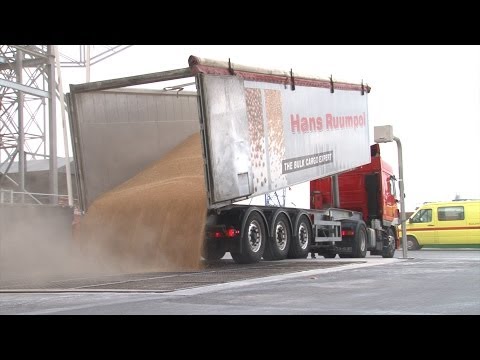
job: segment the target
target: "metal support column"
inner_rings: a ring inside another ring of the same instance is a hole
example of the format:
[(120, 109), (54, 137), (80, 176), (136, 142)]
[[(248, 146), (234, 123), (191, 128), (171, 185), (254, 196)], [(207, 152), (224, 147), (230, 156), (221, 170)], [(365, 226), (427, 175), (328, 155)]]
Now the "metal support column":
[(393, 139), (397, 144), (398, 159), (399, 173), (399, 180), (400, 198), (401, 210), (400, 219), (402, 235), (402, 240), (403, 258), (408, 258), (407, 250), (408, 250), (407, 242), (406, 237), (406, 223), (405, 214), (404, 189), (403, 168), (402, 147), (401, 142), (399, 138), (394, 136)]
[[(24, 203), (25, 184), (25, 139), (24, 116), (24, 93), (19, 88), (17, 91), (17, 98), (18, 126), (18, 131), (17, 146), (19, 157), (18, 167), (19, 181), (20, 193), (21, 191), (20, 199), (21, 203)], [(16, 80), (19, 85), (22, 85), (23, 77), (23, 50), (17, 50), (16, 55), (16, 69), (15, 67), (16, 75)]]
[(71, 208), (73, 205), (73, 199), (71, 179), (70, 159), (69, 152), (69, 148), (67, 128), (65, 113), (65, 102), (63, 90), (61, 71), (58, 47), (57, 45), (54, 45), (55, 55), (55, 60), (57, 72), (58, 80), (58, 85), (60, 104), (61, 116), (62, 120), (63, 138), (65, 155), (66, 167), (66, 180), (67, 184), (68, 204)]
[(50, 201), (51, 204), (58, 204), (58, 178), (57, 155), (57, 132), (56, 125), (57, 127), (56, 116), (56, 92), (55, 69), (55, 63), (54, 46), (49, 44), (47, 48), (48, 60), (47, 70), (48, 82), (48, 88), (50, 95), (48, 100), (49, 114), (49, 165), (50, 169), (49, 174), (49, 193), (52, 194)]
[(90, 45), (86, 45), (86, 81), (87, 83), (90, 82), (90, 66), (91, 60), (90, 49)]

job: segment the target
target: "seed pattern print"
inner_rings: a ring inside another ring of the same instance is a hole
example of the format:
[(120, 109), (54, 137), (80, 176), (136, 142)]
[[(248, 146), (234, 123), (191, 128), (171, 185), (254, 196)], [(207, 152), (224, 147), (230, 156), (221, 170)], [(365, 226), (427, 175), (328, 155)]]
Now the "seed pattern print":
[(246, 88), (245, 93), (247, 109), (248, 127), (250, 142), (250, 161), (252, 165), (254, 192), (261, 192), (268, 191), (267, 176), (265, 135), (262, 101), (262, 94), (260, 89)]
[(282, 161), (285, 157), (285, 152), (284, 133), (283, 122), (282, 105), (281, 92), (278, 90), (269, 90), (265, 89), (265, 102), (268, 131), (268, 148), (270, 171), (272, 190), (280, 189), (287, 186), (287, 180), (285, 174), (282, 175)]

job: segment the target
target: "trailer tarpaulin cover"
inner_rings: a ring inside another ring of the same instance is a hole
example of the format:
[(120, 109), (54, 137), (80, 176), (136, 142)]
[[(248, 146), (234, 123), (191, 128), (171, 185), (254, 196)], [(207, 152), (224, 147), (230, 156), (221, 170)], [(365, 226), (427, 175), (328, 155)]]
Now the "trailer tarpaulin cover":
[(230, 202), (271, 192), (293, 185), (339, 173), (369, 163), (370, 157), (367, 95), (353, 89), (346, 90), (336, 89), (332, 94), (329, 88), (314, 86), (289, 86), (272, 82), (249, 80), (229, 75), (211, 75), (201, 73), (199, 77), (202, 110), (203, 134), (206, 143), (207, 181), (209, 206), (213, 208), (222, 206)]

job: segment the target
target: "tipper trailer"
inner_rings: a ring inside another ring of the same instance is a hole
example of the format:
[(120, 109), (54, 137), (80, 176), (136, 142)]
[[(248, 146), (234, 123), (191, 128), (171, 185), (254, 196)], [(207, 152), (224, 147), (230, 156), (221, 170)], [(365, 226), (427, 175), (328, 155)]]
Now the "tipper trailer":
[[(391, 168), (381, 159), (379, 145), (370, 146), (367, 101), (370, 86), (304, 76), (295, 73), (249, 67), (191, 56), (187, 68), (70, 86), (68, 98), (80, 208), (84, 213), (96, 197), (125, 181), (193, 134), (199, 131), (202, 146), (208, 215), (206, 221), (203, 257), (209, 260), (221, 259), (228, 251), (236, 263), (252, 263), (262, 259), (306, 258), (309, 253), (317, 253), (326, 257), (365, 257), (367, 251), (385, 257), (392, 257), (398, 245), (396, 230), (398, 215), (395, 196), (395, 178)], [(309, 181), (311, 209), (270, 206), (238, 205), (239, 201)], [(193, 77), (197, 92), (182, 91), (188, 84), (165, 86), (163, 90), (121, 89), (130, 86)]]

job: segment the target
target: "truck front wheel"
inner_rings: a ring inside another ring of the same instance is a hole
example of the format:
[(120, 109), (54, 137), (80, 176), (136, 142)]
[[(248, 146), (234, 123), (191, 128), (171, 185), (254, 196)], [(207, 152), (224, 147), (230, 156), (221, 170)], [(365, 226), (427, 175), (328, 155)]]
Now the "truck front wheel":
[(288, 254), (288, 258), (306, 258), (309, 253), (310, 243), (313, 237), (312, 227), (306, 215), (301, 215), (299, 219), (296, 223), (293, 237), (293, 241), (291, 242), (290, 247)]
[(259, 262), (263, 256), (266, 240), (266, 233), (264, 220), (260, 213), (253, 211), (248, 217), (242, 230), (241, 239), (241, 252), (231, 252), (231, 256), (236, 263), (242, 264)]
[(395, 238), (393, 230), (389, 227), (384, 236), (382, 252), (382, 257), (385, 258), (391, 258), (394, 256), (395, 250)]
[(355, 235), (354, 242), (352, 248), (352, 256), (355, 258), (365, 258), (367, 250), (367, 231), (365, 226), (363, 223), (359, 223), (357, 227), (357, 230)]

